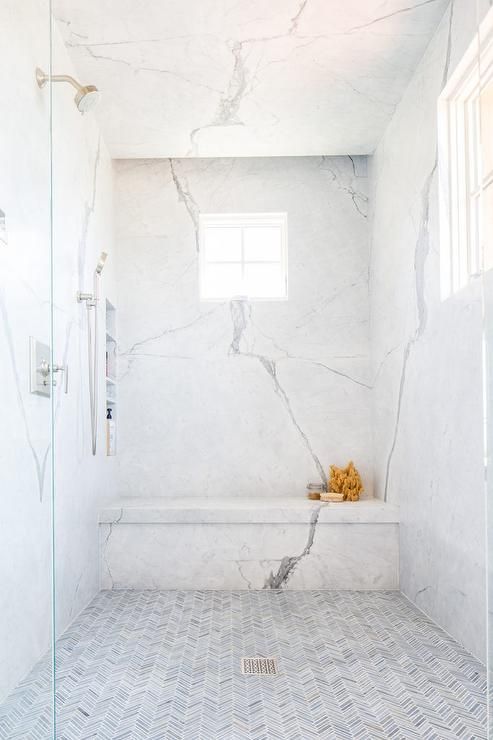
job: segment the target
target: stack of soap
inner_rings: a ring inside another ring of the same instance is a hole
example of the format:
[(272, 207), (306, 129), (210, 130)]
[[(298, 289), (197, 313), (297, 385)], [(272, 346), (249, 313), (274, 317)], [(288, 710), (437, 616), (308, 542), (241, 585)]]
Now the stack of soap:
[(321, 501), (330, 502), (340, 502), (344, 501), (344, 494), (340, 493), (332, 492), (325, 492), (320, 495), (320, 499)]

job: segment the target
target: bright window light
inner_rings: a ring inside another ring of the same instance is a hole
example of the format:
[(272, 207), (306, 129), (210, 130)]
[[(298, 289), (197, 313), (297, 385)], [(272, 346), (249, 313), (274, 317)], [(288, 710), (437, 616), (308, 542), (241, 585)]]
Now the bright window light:
[(263, 213), (261, 214), (200, 214), (200, 271), (201, 299), (205, 301), (220, 301), (238, 298), (244, 298), (254, 300), (287, 300), (287, 213)]
[(493, 123), (493, 12), (490, 11), (475, 38), (438, 99), (441, 227), (440, 249), (441, 292), (442, 300), (463, 288), (483, 271), (493, 268), (493, 251), (491, 241), (491, 217), (488, 213), (493, 203), (493, 159), (491, 145), (491, 127)]

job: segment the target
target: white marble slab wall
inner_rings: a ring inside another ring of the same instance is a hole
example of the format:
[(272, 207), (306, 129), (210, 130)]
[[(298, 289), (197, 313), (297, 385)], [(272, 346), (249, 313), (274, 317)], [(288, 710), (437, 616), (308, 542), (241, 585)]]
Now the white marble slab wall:
[[(437, 146), (437, 96), (472, 39), (476, 28), (475, 1), (453, 0), (442, 21), (373, 158), (371, 169), (372, 234), (371, 239), (370, 296), (372, 367), (376, 379), (373, 402), (374, 414), (375, 484), (377, 494), (401, 505), (401, 588), (408, 597), (479, 657), (485, 657), (485, 530), (482, 423), (481, 318), (480, 285), (476, 283), (443, 303), (440, 299), (439, 226)], [(481, 17), (489, 2), (479, 2)]]
[[(9, 0), (2, 9), (3, 37), (0, 68), (3, 108), (0, 124), (0, 208), (5, 214), (7, 244), (0, 240), (0, 406), (2, 410), (0, 488), (2, 512), (0, 519), (0, 587), (2, 593), (0, 615), (0, 700), (12, 689), (49, 647), (51, 634), (51, 527), (50, 400), (29, 394), (29, 336), (49, 343), (50, 250), (49, 90), (36, 87), (35, 66), (49, 69), (49, 3), (30, 0)], [(97, 252), (104, 247), (111, 253), (111, 162), (99, 137), (94, 116), (81, 117), (74, 106), (72, 88), (60, 85), (54, 89), (54, 151), (55, 359), (70, 367), (69, 392), (65, 397), (60, 386), (56, 393), (55, 502), (57, 586), (57, 632), (62, 631), (98, 590), (97, 502), (104, 492), (111, 493), (110, 469), (102, 452), (95, 460), (90, 454), (85, 329), (83, 310), (74, 302), (78, 287), (88, 287)], [(54, 64), (56, 71), (75, 74), (55, 29)], [(104, 279), (111, 282), (111, 264)]]
[(354, 589), (397, 589), (399, 573), (399, 539), (398, 508), (373, 499), (357, 503), (320, 503), (297, 496), (292, 498), (224, 497), (217, 498), (126, 498), (113, 503), (100, 511), (101, 588), (116, 589), (136, 588), (187, 589)]
[[(39, 98), (33, 75), (36, 64), (47, 65), (49, 60), (48, 7), (8, 0), (2, 8), (2, 36), (10, 41), (0, 46), (0, 77), (3, 93), (0, 158), (0, 208), (5, 215), (5, 228), (0, 246), (0, 481), (1, 510), (0, 525), (0, 581), (2, 593), (0, 615), (0, 699), (10, 690), (45, 650), (49, 640), (50, 616), (50, 523), (49, 494), (40, 503), (41, 491), (48, 491), (50, 475), (48, 449), (50, 437), (49, 404), (46, 400), (28, 395), (29, 379), (28, 370), (30, 334), (46, 339), (49, 333), (49, 157), (48, 146), (49, 124), (48, 109)], [(31, 5), (36, 14), (30, 33), (22, 28)], [(21, 42), (24, 33), (31, 35), (27, 44)]]
[(131, 2), (124, 4), (109, 0), (99, 3), (53, 0), (54, 12), (63, 20), (63, 33), (76, 67), (91, 76), (95, 70), (102, 85), (113, 93), (99, 120), (114, 158), (260, 156), (338, 154), (366, 154), (375, 148), (449, 0), (352, 0), (348, 3), (341, 0), (251, 0), (239, 3), (222, 0), (207, 3), (207, 12), (196, 12), (195, 3), (189, 5), (180, 0), (169, 0), (165, 3)]
[[(69, 366), (69, 394), (58, 394), (56, 413), (55, 446), (55, 497), (56, 603), (57, 633), (62, 632), (98, 591), (99, 581), (97, 550), (98, 544), (97, 521), (100, 505), (116, 493), (115, 458), (106, 456), (105, 297), (118, 306), (114, 249), (113, 164), (100, 133), (97, 122), (97, 111), (81, 116), (73, 101), (72, 88), (58, 84), (53, 88), (53, 227), (55, 360)], [(94, 270), (102, 250), (109, 254), (100, 281), (101, 300), (99, 306), (99, 358), (98, 448), (94, 458), (91, 451), (87, 343), (87, 308), (76, 301), (77, 290), (92, 291)], [(64, 44), (56, 30), (53, 48), (53, 68), (55, 73), (66, 69), (77, 78)], [(83, 79), (85, 84), (96, 81)]]
[[(330, 463), (346, 463), (351, 457), (361, 469), (367, 489), (371, 493), (370, 390), (372, 382), (368, 368), (367, 221), (367, 188), (366, 159), (361, 157), (116, 161), (116, 203), (121, 360), (118, 473), (120, 494), (141, 496), (302, 496), (307, 482), (324, 480)], [(284, 302), (249, 302), (200, 303), (198, 276), (198, 221), (200, 213), (280, 212), (288, 213), (289, 300)]]
[(294, 589), (395, 590), (399, 583), (399, 528), (397, 523), (329, 524), (315, 521), (316, 513), (313, 523), (248, 524), (101, 524), (102, 572), (102, 589), (236, 589)]

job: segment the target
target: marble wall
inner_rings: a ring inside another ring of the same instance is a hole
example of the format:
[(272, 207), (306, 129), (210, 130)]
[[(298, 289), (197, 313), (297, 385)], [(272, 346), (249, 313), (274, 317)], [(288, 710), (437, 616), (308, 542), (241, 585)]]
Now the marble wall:
[(106, 95), (99, 117), (103, 133), (114, 158), (132, 158), (319, 155), (367, 154), (375, 148), (449, 0), (352, 0), (348, 2), (330, 0), (250, 0), (244, 3), (219, 0), (206, 4), (169, 0), (163, 3), (128, 2), (122, 7), (121, 0), (53, 0), (54, 13), (60, 18), (66, 43), (77, 69), (89, 78), (96, 77)]
[[(102, 564), (102, 589), (191, 589), (230, 590), (293, 589), (396, 590), (399, 584), (399, 524), (318, 524), (316, 534), (308, 525), (285, 522), (281, 525), (261, 524), (130, 525), (114, 525)], [(103, 525), (100, 532), (103, 542), (108, 539), (111, 525)]]
[(324, 503), (309, 501), (302, 497), (261, 499), (257, 496), (249, 498), (142, 499), (136, 498), (121, 499), (102, 510), (100, 516), (100, 536), (102, 587), (110, 589), (144, 588), (149, 589), (320, 589), (385, 590), (399, 588), (399, 539), (398, 508), (374, 499), (357, 503)]
[[(51, 517), (55, 516), (56, 630), (60, 633), (99, 589), (97, 509), (111, 496), (301, 496), (307, 481), (324, 480), (329, 465), (353, 458), (361, 469), (368, 494), (375, 494), (401, 506), (401, 586), (415, 603), (480, 657), (484, 655), (484, 527), (482, 459), (481, 308), (478, 283), (445, 302), (440, 302), (436, 117), (436, 96), (471, 39), (476, 23), (468, 0), (454, 0), (377, 149), (371, 165), (371, 257), (368, 261), (367, 162), (363, 157), (120, 161), (116, 163), (117, 255), (112, 244), (112, 166), (93, 115), (79, 116), (70, 88), (55, 86), (53, 119), (54, 352), (56, 361), (70, 365), (69, 394), (57, 387), (55, 399), (55, 471), (51, 470), (50, 403), (29, 393), (28, 336), (48, 342), (50, 335), (49, 95), (35, 86), (34, 69), (49, 64), (48, 7), (43, 0), (7, 0), (0, 80), (10, 115), (2, 117), (0, 129), (9, 146), (0, 149), (0, 209), (6, 216), (5, 238), (0, 230), (0, 352), (1, 455), (0, 584), (4, 596), (0, 613), (0, 699), (10, 690), (49, 646), (51, 630)], [(288, 211), (290, 301), (271, 303), (199, 303), (197, 237), (199, 212)], [(100, 448), (96, 459), (90, 454), (85, 309), (74, 301), (77, 289), (89, 290), (97, 257), (102, 248), (110, 254), (102, 288), (118, 306), (120, 366), (119, 455), (106, 459), (103, 443), (104, 415), (100, 414)], [(396, 523), (384, 523), (392, 546), (383, 549), (392, 584), (396, 584)], [(54, 72), (74, 73), (55, 29)], [(296, 551), (306, 545), (306, 527), (292, 526)], [(114, 539), (118, 561), (127, 549), (123, 527)], [(272, 543), (272, 562), (282, 559), (285, 543)], [(200, 531), (205, 552), (211, 550), (206, 531)], [(319, 544), (326, 559), (334, 543)], [(117, 256), (119, 299), (113, 275)], [(266, 574), (256, 570), (251, 577), (261, 583)], [(299, 585), (310, 585), (300, 570)]]
[[(345, 463), (352, 457), (360, 468), (369, 494), (372, 488), (368, 330), (367, 188), (366, 159), (357, 157), (116, 161), (116, 206), (119, 300), (120, 390), (118, 476), (119, 493), (128, 496), (302, 496), (307, 482), (324, 480), (330, 463)], [(200, 212), (281, 212), (288, 212), (289, 301), (283, 302), (249, 302), (200, 303), (198, 282), (198, 217)]]
[[(0, 581), (2, 592), (0, 615), (0, 701), (46, 650), (50, 637), (50, 593), (51, 579), (50, 556), (50, 401), (29, 395), (29, 338), (31, 334), (45, 340), (49, 338), (49, 256), (50, 234), (49, 207), (49, 116), (47, 101), (40, 100), (34, 78), (36, 64), (47, 66), (49, 60), (48, 7), (12, 0), (2, 10), (2, 20), (9, 25), (4, 31), (10, 43), (1, 45), (0, 78), (4, 101), (12, 106), (9, 117), (2, 115), (0, 127), (2, 139), (9, 145), (0, 147), (0, 207), (5, 215), (5, 239), (0, 245), (0, 400), (2, 420), (0, 425), (1, 495), (0, 540)], [(28, 43), (22, 43), (23, 16), (31, 4), (37, 12)], [(36, 133), (31, 132), (33, 119), (37, 125)]]
[[(401, 505), (401, 588), (407, 596), (480, 658), (485, 656), (485, 524), (483, 468), (481, 310), (480, 287), (478, 281), (442, 303), (440, 296), (437, 118), (437, 96), (472, 39), (476, 28), (475, 4), (467, 0), (453, 0), (371, 161), (371, 230), (370, 297), (372, 368), (376, 379), (373, 400), (374, 418), (375, 482), (377, 494)], [(480, 1), (480, 16), (490, 4)]]
[[(62, 84), (53, 89), (54, 180), (53, 244), (54, 256), (54, 360), (70, 365), (69, 393), (65, 396), (59, 384), (55, 397), (55, 499), (52, 507), (52, 492), (50, 399), (29, 394), (29, 336), (48, 343), (50, 339), (50, 208), (49, 89), (39, 90), (35, 80), (35, 67), (49, 68), (49, 3), (36, 0), (7, 0), (2, 9), (4, 40), (1, 46), (0, 82), (5, 113), (0, 122), (1, 138), (5, 145), (0, 148), (0, 209), (5, 213), (6, 239), (0, 241), (0, 362), (1, 449), (0, 585), (2, 596), (0, 614), (0, 700), (9, 692), (48, 648), (51, 640), (51, 519), (53, 513), (56, 527), (56, 631), (61, 632), (98, 590), (98, 552), (97, 507), (104, 494), (111, 493), (111, 465), (102, 452), (94, 460), (91, 456), (88, 405), (85, 313), (75, 300), (76, 290), (89, 287), (96, 256), (103, 247), (112, 253), (111, 199), (112, 165), (91, 115), (81, 117), (74, 106), (72, 90)], [(55, 28), (53, 53), (55, 71), (74, 74), (64, 48)], [(112, 286), (111, 261), (105, 276), (105, 285)]]

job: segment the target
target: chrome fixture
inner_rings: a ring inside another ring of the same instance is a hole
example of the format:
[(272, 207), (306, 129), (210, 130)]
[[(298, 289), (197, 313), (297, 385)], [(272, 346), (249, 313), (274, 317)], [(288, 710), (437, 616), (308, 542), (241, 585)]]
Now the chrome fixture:
[(95, 272), (99, 275), (100, 275), (104, 267), (107, 257), (107, 253), (103, 251), (100, 255), (99, 261), (98, 261)]
[[(107, 252), (101, 252), (100, 256), (93, 275), (93, 292), (89, 293), (77, 292), (77, 301), (80, 303), (85, 302), (87, 310), (88, 332), (88, 359), (89, 381), (89, 391), (91, 419), (92, 454), (96, 456), (97, 442), (98, 400), (98, 383), (99, 363), (98, 340), (99, 335), (98, 326), (98, 313), (99, 291), (100, 276), (107, 258)], [(94, 315), (93, 328), (91, 325), (91, 312), (94, 308)]]
[(74, 101), (78, 110), (83, 114), (95, 107), (99, 101), (101, 96), (97, 88), (93, 85), (88, 85), (84, 86), (77, 82), (72, 76), (66, 75), (49, 75), (45, 73), (38, 67), (36, 70), (36, 77), (37, 83), (40, 88), (44, 87), (48, 81), (55, 82), (66, 82), (73, 86), (77, 91)]
[(30, 337), (30, 392), (34, 394), (49, 397), (51, 394), (50, 386), (56, 386), (55, 374), (63, 373), (64, 377), (64, 393), (68, 394), (68, 366), (56, 364), (51, 365), (50, 352), (49, 346), (37, 340), (33, 337)]

